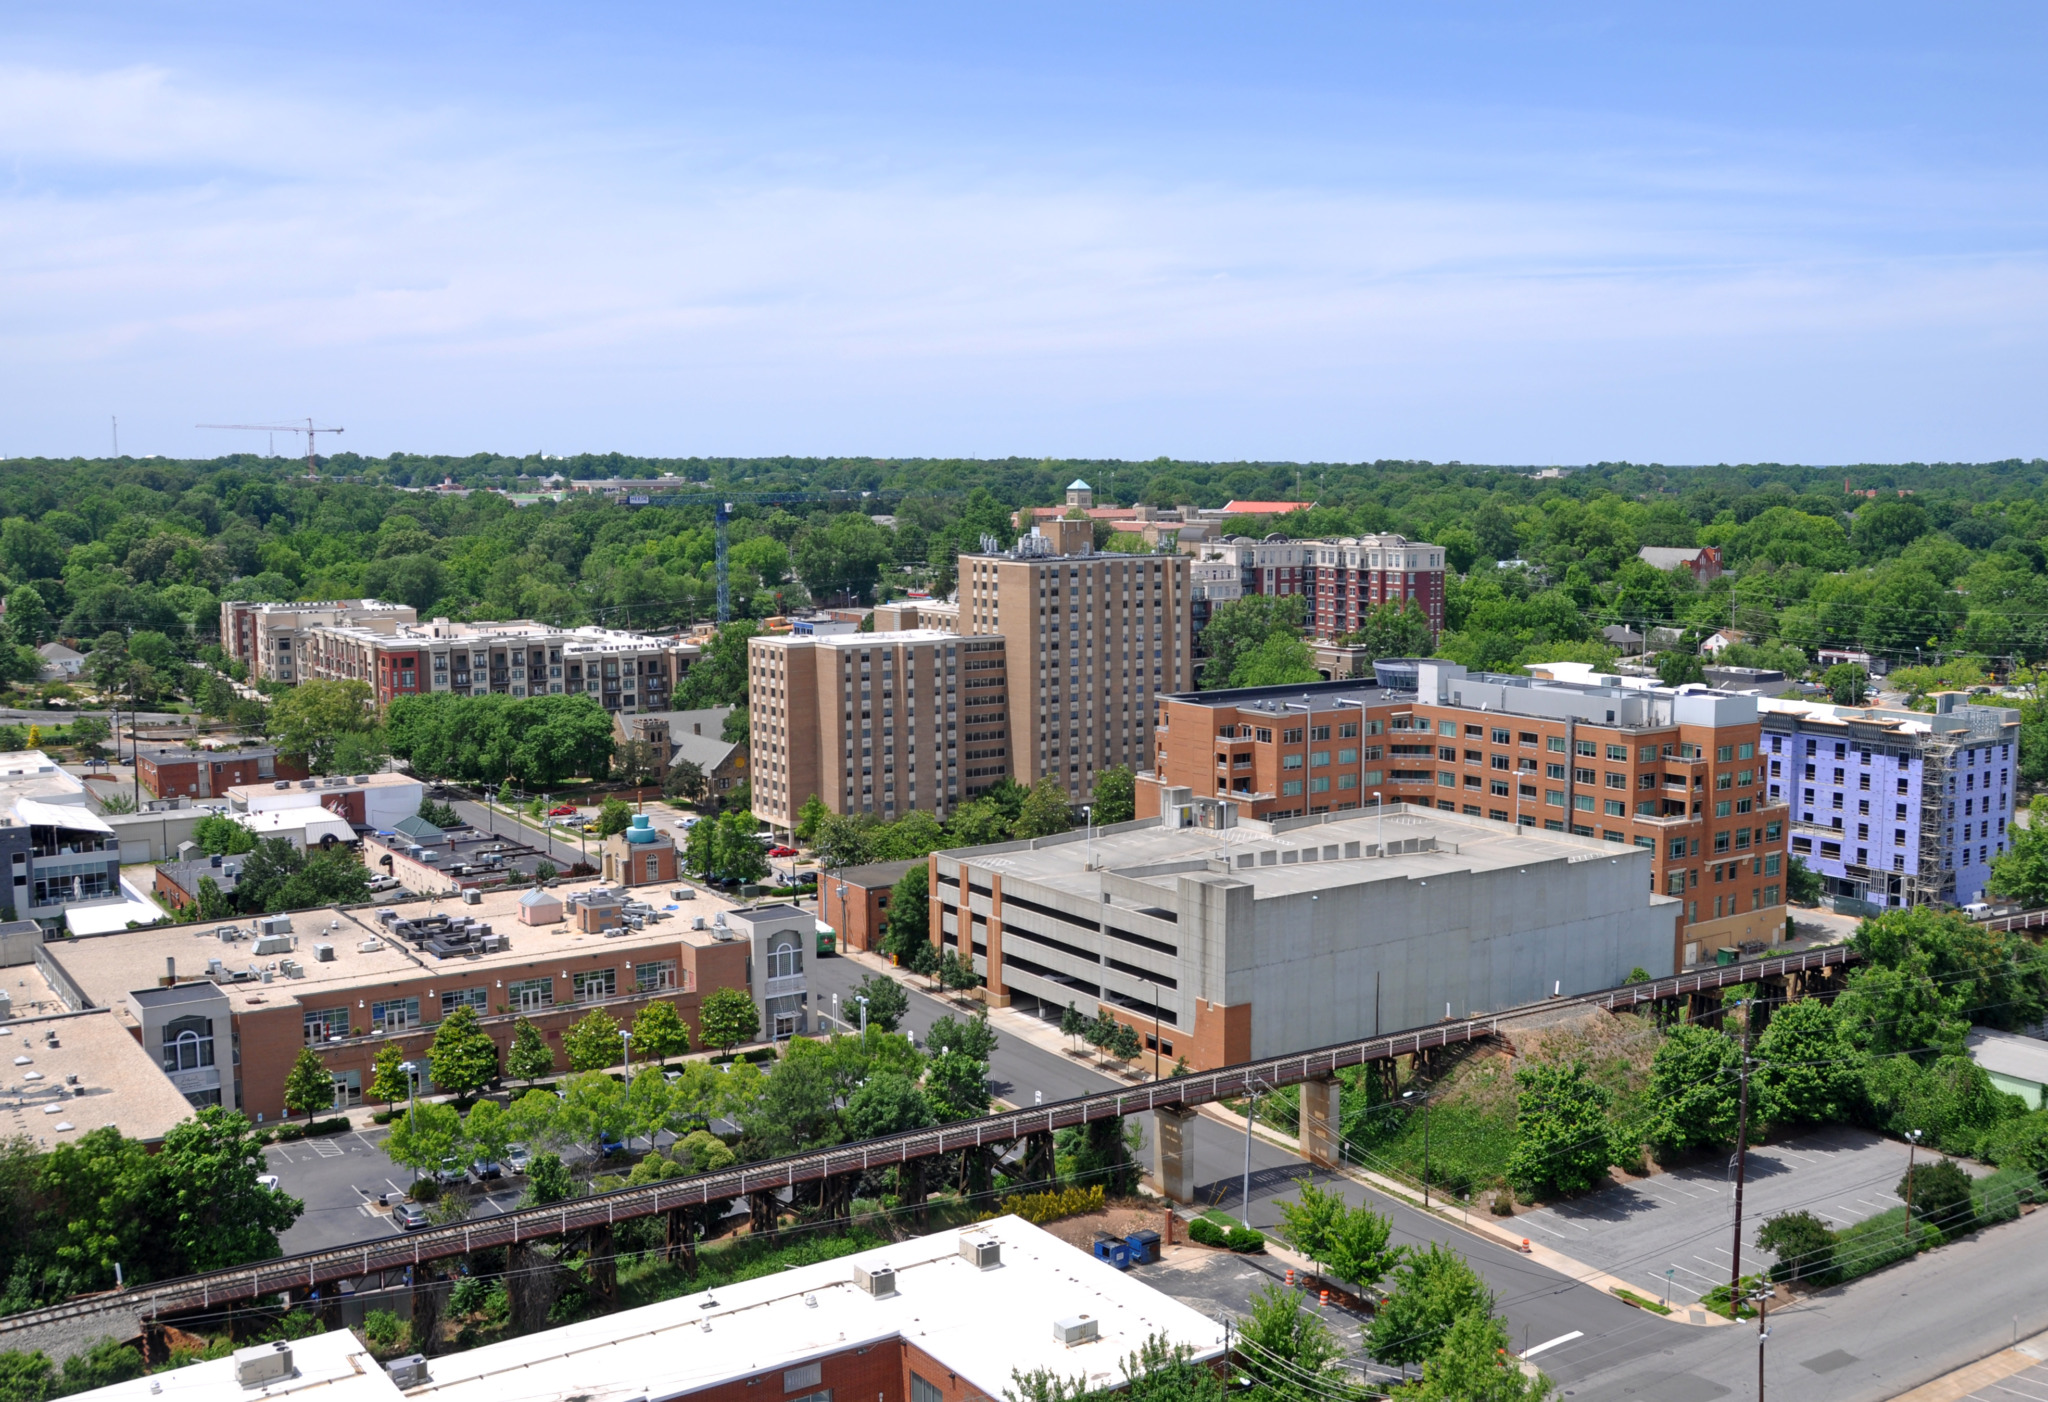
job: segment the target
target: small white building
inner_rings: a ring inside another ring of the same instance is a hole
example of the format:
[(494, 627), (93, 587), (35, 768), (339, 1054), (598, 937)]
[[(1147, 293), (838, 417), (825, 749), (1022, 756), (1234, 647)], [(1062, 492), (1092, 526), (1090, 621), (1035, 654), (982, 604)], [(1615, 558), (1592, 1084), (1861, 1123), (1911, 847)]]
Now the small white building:
[(65, 681), (77, 679), (82, 673), (84, 655), (59, 643), (51, 642), (40, 646), (37, 651), (44, 661), (42, 679), (46, 681)]
[(541, 887), (534, 887), (519, 898), (517, 916), (520, 923), (531, 926), (559, 923), (565, 918), (563, 902), (550, 891)]
[(425, 794), (425, 784), (407, 774), (379, 773), (232, 786), (225, 793), (234, 814), (257, 813), (300, 808), (325, 808), (357, 827), (392, 829), (403, 820), (417, 815)]

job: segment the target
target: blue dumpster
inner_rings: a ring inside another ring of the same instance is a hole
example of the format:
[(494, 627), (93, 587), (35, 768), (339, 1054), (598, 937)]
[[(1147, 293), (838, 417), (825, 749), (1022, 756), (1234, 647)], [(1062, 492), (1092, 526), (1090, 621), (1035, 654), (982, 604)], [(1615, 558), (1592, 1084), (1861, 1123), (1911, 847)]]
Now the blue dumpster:
[(1097, 1259), (1105, 1261), (1120, 1271), (1128, 1270), (1131, 1264), (1131, 1246), (1128, 1241), (1112, 1238), (1098, 1238), (1094, 1244), (1094, 1253)]

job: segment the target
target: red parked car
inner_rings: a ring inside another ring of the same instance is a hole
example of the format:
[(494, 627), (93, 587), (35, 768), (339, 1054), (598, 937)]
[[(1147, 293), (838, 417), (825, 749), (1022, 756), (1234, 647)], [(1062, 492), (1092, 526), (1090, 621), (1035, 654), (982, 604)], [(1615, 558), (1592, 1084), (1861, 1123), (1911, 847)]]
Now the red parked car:
[(557, 805), (549, 811), (549, 816), (574, 816), (579, 810), (573, 805)]
[(771, 858), (779, 858), (794, 857), (798, 855), (797, 849), (786, 846), (780, 846), (770, 849), (767, 855)]

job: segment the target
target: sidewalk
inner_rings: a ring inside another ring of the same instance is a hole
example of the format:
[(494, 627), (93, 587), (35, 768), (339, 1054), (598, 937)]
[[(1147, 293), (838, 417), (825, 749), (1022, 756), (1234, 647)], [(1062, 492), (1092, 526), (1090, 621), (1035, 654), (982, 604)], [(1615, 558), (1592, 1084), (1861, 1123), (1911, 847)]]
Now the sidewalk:
[[(2048, 1333), (2034, 1336), (2006, 1349), (1896, 1396), (1892, 1402), (1959, 1402), (1976, 1394), (1981, 1389), (1998, 1396), (2013, 1397), (2037, 1397), (2048, 1389)], [(2030, 1385), (2025, 1391), (2000, 1385), (2023, 1374), (2032, 1374), (2024, 1380)]]

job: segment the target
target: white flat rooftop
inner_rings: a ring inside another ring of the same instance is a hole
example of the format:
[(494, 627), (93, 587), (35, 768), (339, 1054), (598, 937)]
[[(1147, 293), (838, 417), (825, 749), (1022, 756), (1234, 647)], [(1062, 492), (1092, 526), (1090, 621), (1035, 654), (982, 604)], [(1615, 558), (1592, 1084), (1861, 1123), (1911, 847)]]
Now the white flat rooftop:
[[(1013, 1215), (950, 1231), (429, 1361), (430, 1384), (407, 1390), (407, 1398), (454, 1402), (576, 1397), (591, 1402), (655, 1401), (898, 1338), (957, 1374), (963, 1388), (995, 1399), (1014, 1386), (1012, 1374), (1046, 1368), (1063, 1378), (1084, 1377), (1091, 1387), (1122, 1384), (1121, 1362), (1157, 1334), (1189, 1348), (1197, 1361), (1221, 1357), (1225, 1343), (1222, 1325)], [(855, 1266), (895, 1270), (896, 1294), (876, 1299), (855, 1283)], [(1055, 1337), (1054, 1322), (1084, 1315), (1098, 1327), (1096, 1339), (1069, 1348)], [(999, 1242), (1001, 1265), (981, 1270), (958, 1253), (963, 1237)], [(778, 1374), (764, 1391), (779, 1399), (784, 1381)]]
[(244, 1387), (236, 1381), (234, 1357), (218, 1359), (156, 1373), (73, 1396), (97, 1402), (175, 1402), (179, 1399), (213, 1402), (228, 1398), (265, 1399), (307, 1395), (325, 1402), (401, 1402), (404, 1395), (358, 1337), (350, 1330), (339, 1330), (291, 1341), (292, 1375), (264, 1384)]

